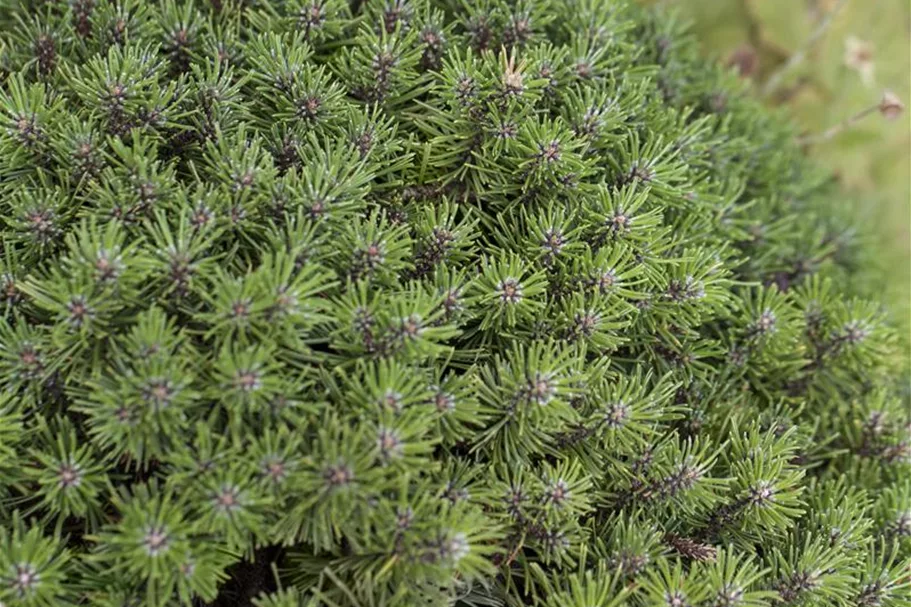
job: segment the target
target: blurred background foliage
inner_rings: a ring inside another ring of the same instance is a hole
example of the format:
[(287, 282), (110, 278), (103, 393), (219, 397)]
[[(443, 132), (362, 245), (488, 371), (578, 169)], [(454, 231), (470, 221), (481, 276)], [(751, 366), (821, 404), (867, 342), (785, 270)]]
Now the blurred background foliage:
[[(907, 0), (641, 0), (678, 10), (689, 22), (705, 53), (727, 63), (753, 82), (758, 93), (765, 95), (770, 105), (785, 106), (806, 134), (816, 134), (881, 101), (884, 91), (890, 90), (907, 105), (911, 96), (911, 2)], [(876, 237), (873, 246), (887, 273), (886, 295), (906, 333), (911, 331), (911, 120), (908, 110), (891, 122), (876, 111), (831, 139), (808, 147), (809, 152), (833, 171), (851, 195), (858, 221), (870, 224)], [(782, 76), (782, 66), (806, 50), (805, 58)]]

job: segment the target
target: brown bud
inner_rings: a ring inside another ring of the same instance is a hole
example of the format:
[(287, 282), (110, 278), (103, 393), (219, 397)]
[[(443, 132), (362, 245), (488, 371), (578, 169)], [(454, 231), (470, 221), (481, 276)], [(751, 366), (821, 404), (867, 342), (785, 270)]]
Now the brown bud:
[(759, 61), (757, 52), (751, 45), (745, 44), (732, 52), (728, 59), (727, 63), (728, 67), (736, 67), (741, 78), (749, 78), (753, 76), (757, 70)]
[(894, 120), (901, 116), (905, 107), (904, 105), (897, 95), (892, 92), (887, 90), (884, 93), (881, 101), (878, 107), (881, 114), (888, 120)]

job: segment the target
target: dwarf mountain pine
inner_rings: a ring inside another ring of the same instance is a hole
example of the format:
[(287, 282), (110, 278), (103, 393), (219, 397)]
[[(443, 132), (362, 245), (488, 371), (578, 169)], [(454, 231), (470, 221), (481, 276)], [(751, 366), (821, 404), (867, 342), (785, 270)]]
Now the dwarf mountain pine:
[(909, 424), (901, 348), (869, 284), (862, 236), (838, 210), (838, 189), (802, 157), (793, 128), (740, 89), (734, 77), (701, 60), (674, 17), (615, 0), (198, 0), (7, 0), (0, 8), (0, 230), (0, 604), (5, 607), (254, 605), (258, 607), (457, 606), (621, 607), (908, 606), (911, 547)]

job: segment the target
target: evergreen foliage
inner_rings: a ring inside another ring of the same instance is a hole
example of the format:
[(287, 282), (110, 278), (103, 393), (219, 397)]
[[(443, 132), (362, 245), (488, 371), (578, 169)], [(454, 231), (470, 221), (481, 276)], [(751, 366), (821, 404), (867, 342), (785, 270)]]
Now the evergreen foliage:
[(734, 76), (702, 61), (674, 15), (648, 11), (619, 0), (209, 0), (4, 0), (2, 10), (0, 121), (0, 603), (3, 607), (239, 605), (262, 607), (532, 606), (543, 607), (903, 607), (911, 604), (911, 450), (902, 354), (877, 297), (856, 287), (869, 266), (861, 236), (837, 210), (838, 190), (796, 149), (792, 127), (741, 90)]

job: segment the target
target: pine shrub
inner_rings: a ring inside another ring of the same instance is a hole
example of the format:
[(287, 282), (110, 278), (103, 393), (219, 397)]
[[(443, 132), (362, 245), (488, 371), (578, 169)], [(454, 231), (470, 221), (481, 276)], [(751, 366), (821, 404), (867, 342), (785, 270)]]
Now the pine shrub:
[(0, 604), (4, 607), (251, 605), (259, 607), (537, 606), (542, 607), (909, 606), (911, 479), (907, 390), (902, 389), (903, 352), (869, 283), (863, 237), (840, 209), (834, 180), (805, 161), (789, 122), (766, 111), (721, 68), (705, 63), (675, 17), (614, 0), (163, 0), (5, 0), (0, 8), (0, 121)]

